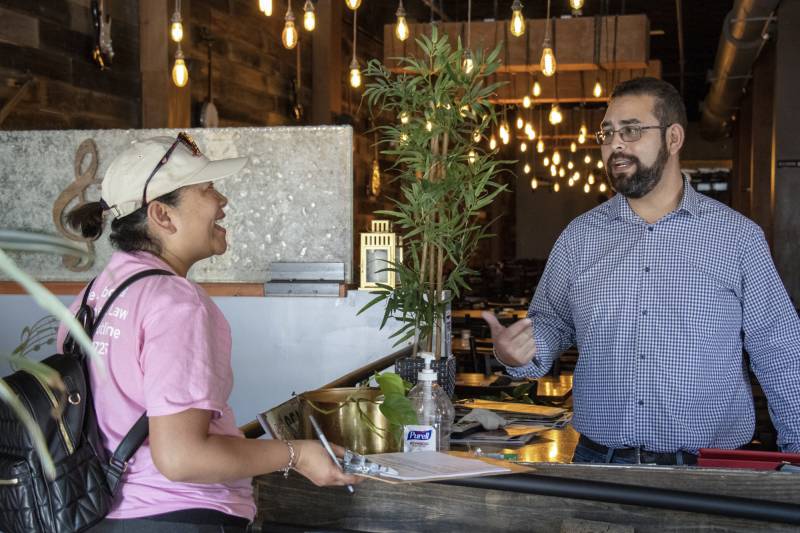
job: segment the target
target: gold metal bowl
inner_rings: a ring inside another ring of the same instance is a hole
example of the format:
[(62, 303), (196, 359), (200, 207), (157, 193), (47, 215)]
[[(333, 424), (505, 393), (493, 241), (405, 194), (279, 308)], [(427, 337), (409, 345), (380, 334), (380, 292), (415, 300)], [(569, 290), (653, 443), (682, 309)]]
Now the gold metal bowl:
[(391, 428), (388, 421), (379, 410), (382, 399), (381, 391), (376, 388), (332, 388), (306, 392), (300, 395), (301, 415), (301, 432), (303, 438), (317, 439), (308, 417), (313, 414), (328, 440), (361, 454), (394, 452), (402, 450), (400, 430), (397, 426)]

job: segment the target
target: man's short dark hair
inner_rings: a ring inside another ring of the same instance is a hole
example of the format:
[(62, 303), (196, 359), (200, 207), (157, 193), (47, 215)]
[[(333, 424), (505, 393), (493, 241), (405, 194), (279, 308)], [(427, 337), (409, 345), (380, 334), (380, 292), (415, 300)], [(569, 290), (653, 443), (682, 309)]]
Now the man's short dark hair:
[(623, 96), (642, 95), (649, 95), (655, 98), (654, 113), (661, 126), (668, 126), (672, 124), (680, 124), (686, 131), (687, 125), (687, 119), (685, 105), (681, 96), (674, 86), (662, 80), (651, 77), (639, 77), (622, 82), (615, 87), (611, 95), (611, 99)]

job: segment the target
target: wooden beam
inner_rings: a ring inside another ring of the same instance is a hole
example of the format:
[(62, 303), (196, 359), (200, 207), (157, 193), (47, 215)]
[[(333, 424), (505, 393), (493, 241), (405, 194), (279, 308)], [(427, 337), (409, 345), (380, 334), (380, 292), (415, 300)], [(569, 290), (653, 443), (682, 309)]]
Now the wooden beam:
[[(599, 17), (596, 24), (594, 17), (576, 17), (556, 20), (551, 25), (553, 44), (559, 70), (565, 72), (583, 70), (646, 69), (649, 62), (649, 20), (645, 14)], [(507, 47), (501, 52), (500, 58), (503, 64), (498, 72), (540, 72), (539, 64), (546, 28), (546, 19), (527, 19), (526, 32), (522, 37), (514, 37), (508, 31), (507, 21), (471, 22), (471, 38), (470, 48), (488, 53), (500, 42), (507, 43)], [(391, 68), (397, 66), (396, 57), (410, 56), (421, 57), (421, 52), (414, 39), (422, 35), (430, 35), (430, 24), (409, 24), (410, 38), (401, 43), (395, 38), (385, 38), (393, 34), (394, 25), (386, 25), (384, 31), (384, 63)], [(466, 23), (462, 22), (440, 23), (440, 35), (446, 35), (451, 45), (455, 48), (459, 36), (464, 44), (466, 37)], [(595, 50), (595, 32), (599, 33), (599, 50)]]
[(333, 124), (333, 117), (342, 112), (342, 74), (343, 70), (342, 49), (342, 20), (343, 14), (342, 1), (317, 2), (316, 13), (318, 22), (312, 38), (313, 53), (312, 66), (312, 103), (311, 124)]

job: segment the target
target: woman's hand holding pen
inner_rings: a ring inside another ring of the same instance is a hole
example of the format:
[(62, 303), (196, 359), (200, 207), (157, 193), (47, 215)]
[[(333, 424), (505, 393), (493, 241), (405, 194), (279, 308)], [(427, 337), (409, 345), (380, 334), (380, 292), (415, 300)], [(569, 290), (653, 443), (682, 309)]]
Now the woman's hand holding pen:
[(533, 335), (532, 321), (528, 318), (516, 322), (508, 327), (504, 327), (492, 312), (484, 311), (481, 314), (483, 319), (487, 322), (491, 330), (491, 334), (494, 344), (495, 355), (500, 362), (508, 366), (516, 367), (525, 365), (531, 361), (535, 355), (536, 347)]
[[(351, 485), (359, 483), (364, 479), (360, 477), (344, 473), (340, 467), (334, 463), (320, 442), (313, 440), (292, 441), (298, 454), (295, 469), (297, 471), (317, 486), (336, 485)], [(334, 444), (330, 444), (338, 458), (342, 456), (344, 452), (343, 448)]]

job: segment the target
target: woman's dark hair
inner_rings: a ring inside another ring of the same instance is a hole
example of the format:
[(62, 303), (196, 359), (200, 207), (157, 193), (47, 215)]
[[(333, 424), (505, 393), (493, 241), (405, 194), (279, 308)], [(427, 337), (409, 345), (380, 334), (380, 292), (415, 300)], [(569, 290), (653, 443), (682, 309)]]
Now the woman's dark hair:
[[(161, 244), (148, 233), (147, 226), (147, 206), (143, 206), (137, 210), (123, 217), (114, 219), (111, 224), (110, 242), (116, 248), (124, 252), (147, 251), (157, 254), (161, 253)], [(70, 211), (66, 216), (66, 221), (69, 226), (78, 231), (86, 238), (97, 240), (103, 232), (103, 211), (99, 202), (89, 202)], [(169, 206), (177, 206), (181, 195), (181, 188), (150, 201), (158, 201)]]

